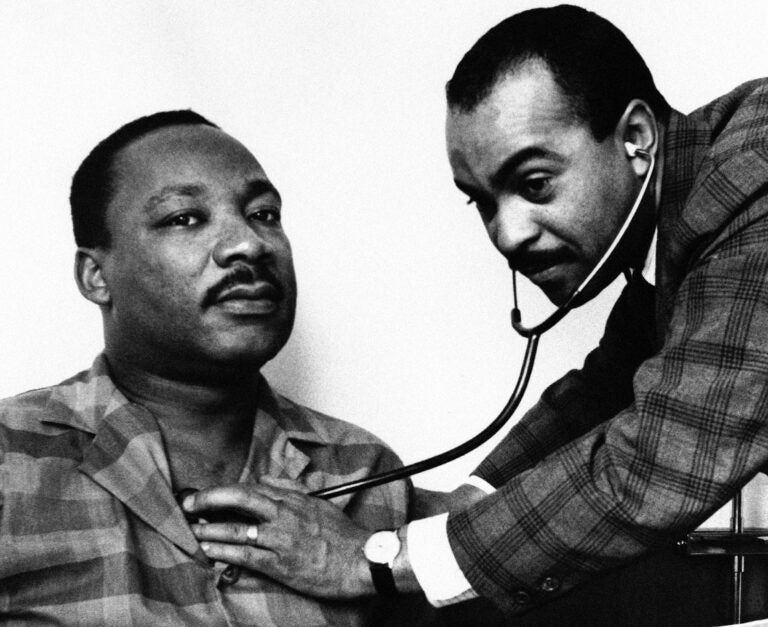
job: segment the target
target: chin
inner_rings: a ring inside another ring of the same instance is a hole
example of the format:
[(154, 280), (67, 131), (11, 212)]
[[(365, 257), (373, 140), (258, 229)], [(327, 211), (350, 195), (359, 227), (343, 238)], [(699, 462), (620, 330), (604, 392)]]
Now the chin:
[(556, 294), (545, 293), (545, 294), (552, 305), (559, 308), (563, 306), (567, 301), (567, 297), (560, 294)]
[(540, 286), (546, 297), (554, 306), (559, 307), (563, 306), (569, 299), (575, 290), (576, 289), (569, 284), (564, 284), (561, 282), (554, 282), (550, 284)]
[(288, 340), (288, 334), (281, 335), (265, 336), (261, 333), (258, 337), (242, 338), (237, 338), (218, 347), (216, 351), (216, 360), (223, 365), (234, 366), (253, 370), (257, 370), (278, 354)]
[(215, 360), (224, 364), (228, 362), (234, 364), (251, 365), (255, 364), (262, 365), (277, 355), (286, 343), (290, 336), (292, 328), (292, 319), (289, 323), (282, 320), (278, 325), (272, 321), (268, 323), (239, 325), (209, 335), (207, 342), (210, 352)]
[[(579, 267), (569, 267), (562, 273), (539, 285), (540, 288), (551, 303), (557, 307), (561, 307), (569, 301), (577, 289), (581, 287), (590, 270), (583, 270)], [(585, 302), (581, 299), (586, 295), (582, 293), (576, 302)]]

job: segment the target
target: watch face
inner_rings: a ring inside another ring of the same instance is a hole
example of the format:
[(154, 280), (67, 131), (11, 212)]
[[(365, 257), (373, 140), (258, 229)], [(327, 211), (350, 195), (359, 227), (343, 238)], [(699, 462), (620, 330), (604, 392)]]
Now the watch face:
[(395, 531), (380, 531), (373, 534), (367, 541), (364, 547), (364, 553), (366, 558), (371, 562), (382, 564), (392, 564), (400, 550), (400, 541)]

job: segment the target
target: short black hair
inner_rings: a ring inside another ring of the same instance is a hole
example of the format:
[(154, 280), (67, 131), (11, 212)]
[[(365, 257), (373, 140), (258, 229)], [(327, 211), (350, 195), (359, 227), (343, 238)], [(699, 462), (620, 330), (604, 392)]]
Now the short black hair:
[(644, 100), (660, 120), (668, 114), (670, 106), (657, 89), (650, 72), (643, 59), (625, 35), (609, 21), (580, 7), (562, 5), (554, 7), (528, 10), (507, 18), (483, 35), (463, 57), (446, 87), (447, 100), (450, 108), (469, 113), (488, 96), (499, 81), (528, 61), (539, 60), (545, 62), (557, 83), (569, 99), (572, 113), (576, 118), (588, 124), (594, 137), (600, 141), (612, 132), (630, 101), (635, 98)]
[(110, 234), (106, 225), (106, 210), (115, 193), (114, 164), (118, 152), (137, 139), (155, 130), (166, 127), (182, 125), (203, 125), (219, 128), (218, 126), (192, 110), (175, 110), (159, 112), (139, 118), (124, 125), (96, 145), (80, 165), (73, 177), (70, 193), (70, 204), (74, 235), (77, 246), (91, 248), (110, 246)]

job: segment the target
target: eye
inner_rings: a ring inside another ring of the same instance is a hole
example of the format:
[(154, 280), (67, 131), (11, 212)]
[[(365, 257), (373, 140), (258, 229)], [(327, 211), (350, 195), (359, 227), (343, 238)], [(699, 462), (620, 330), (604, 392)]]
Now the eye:
[(189, 211), (184, 211), (186, 212), (177, 213), (164, 220), (161, 226), (174, 227), (192, 227), (197, 226), (203, 223), (203, 216), (197, 212)]
[(248, 214), (248, 219), (263, 223), (274, 224), (279, 224), (281, 220), (281, 208), (269, 206), (270, 207), (261, 207), (253, 211)]
[(533, 202), (543, 202), (548, 198), (552, 191), (553, 177), (548, 174), (537, 173), (523, 178), (520, 187), (520, 193), (527, 199)]

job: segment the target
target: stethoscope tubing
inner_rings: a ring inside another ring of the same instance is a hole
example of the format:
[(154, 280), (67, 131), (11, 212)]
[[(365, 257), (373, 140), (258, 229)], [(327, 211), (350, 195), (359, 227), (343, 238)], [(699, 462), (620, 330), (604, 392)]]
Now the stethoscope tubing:
[(532, 372), (539, 339), (539, 335), (534, 335), (528, 338), (522, 365), (515, 387), (507, 403), (495, 419), (479, 433), (464, 443), (442, 453), (397, 469), (381, 473), (371, 477), (352, 481), (313, 492), (309, 495), (328, 499), (348, 494), (405, 478), (434, 468), (454, 460), (479, 446), (488, 440), (504, 426), (516, 410), (524, 395)]
[(648, 160), (650, 165), (636, 199), (614, 240), (589, 274), (564, 303), (539, 324), (529, 327), (524, 326), (521, 321), (521, 314), (518, 306), (515, 274), (513, 271), (513, 290), (514, 306), (511, 312), (511, 320), (514, 330), (527, 340), (526, 350), (515, 387), (507, 403), (495, 419), (484, 429), (469, 440), (447, 451), (403, 467), (365, 478), (318, 490), (309, 494), (313, 496), (328, 499), (352, 493), (412, 476), (452, 461), (475, 449), (493, 436), (508, 422), (522, 400), (533, 370), (538, 343), (540, 336), (555, 325), (572, 309), (576, 306), (578, 297), (588, 289), (589, 285), (607, 263), (628, 230), (637, 212), (651, 180), (655, 165), (655, 159), (653, 154), (635, 147), (634, 154)]

